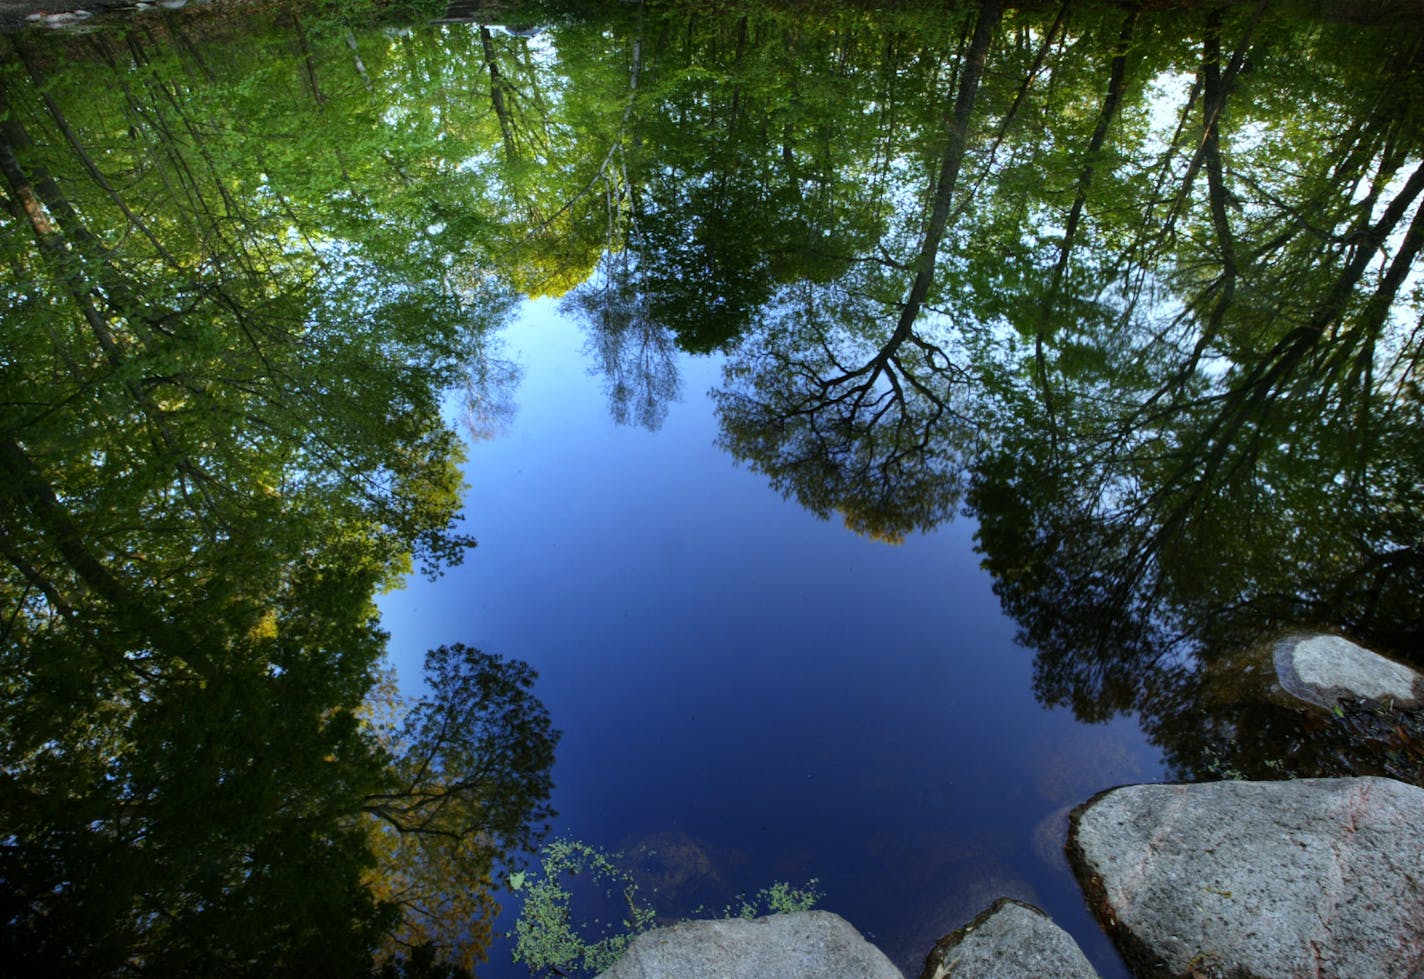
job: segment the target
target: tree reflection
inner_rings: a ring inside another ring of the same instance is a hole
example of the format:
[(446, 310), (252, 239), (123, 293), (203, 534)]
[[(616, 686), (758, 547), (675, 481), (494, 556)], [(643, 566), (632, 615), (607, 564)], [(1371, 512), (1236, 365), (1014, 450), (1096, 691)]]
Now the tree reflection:
[[(927, 530), (952, 515), (959, 495), (958, 475), (967, 438), (963, 419), (952, 410), (953, 387), (965, 378), (946, 350), (916, 329), (929, 294), (967, 144), (969, 128), (990, 43), (1001, 13), (997, 2), (984, 2), (977, 13), (946, 123), (919, 246), (913, 260), (900, 268), (911, 280), (903, 300), (896, 305), (888, 294), (892, 286), (873, 270), (831, 290), (807, 289), (787, 300), (788, 310), (769, 327), (766, 338), (744, 345), (741, 357), (727, 371), (739, 388), (718, 394), (724, 447), (769, 476), (774, 486), (823, 517), (835, 508), (851, 528), (888, 541), (900, 541), (909, 529)], [(877, 343), (873, 324), (898, 304), (893, 332)]]
[(679, 398), (680, 385), (676, 361), (676, 342), (671, 330), (655, 320), (646, 297), (638, 290), (630, 256), (625, 253), (605, 257), (595, 278), (572, 291), (564, 300), (563, 309), (580, 311), (588, 327), (589, 335), (586, 350), (593, 359), (592, 371), (602, 375), (613, 418), (617, 424), (634, 424), (654, 432), (662, 426), (670, 404)]
[(490, 929), (498, 909), (491, 896), (496, 863), (518, 853), (532, 853), (550, 826), (551, 769), (558, 735), (532, 689), (536, 674), (526, 665), (454, 643), (427, 653), (425, 666), (428, 694), (407, 707), (398, 725), (380, 729), (382, 745), (393, 757), (386, 771), (387, 784), (365, 796), (361, 810), (377, 819), (369, 833), (377, 861), (365, 878), (374, 896), (401, 909), (401, 921), (382, 949), (386, 961), (414, 957), (422, 947), (435, 950), (442, 959), (472, 970), (490, 941)]
[(952, 405), (965, 380), (946, 352), (910, 327), (877, 344), (862, 331), (884, 317), (885, 304), (862, 294), (837, 294), (834, 290), (806, 287), (794, 305), (772, 319), (767, 334), (743, 345), (727, 373), (729, 388), (715, 393), (722, 429), (720, 445), (770, 478), (772, 485), (822, 517), (838, 511), (852, 530), (894, 542), (911, 530), (927, 530), (952, 517), (960, 495), (964, 457), (974, 435)]
[[(1205, 93), (1202, 147), (1185, 168), (1188, 182), (1202, 161), (1208, 177), (1203, 254), (1174, 258), (1171, 243), (1188, 190), (1175, 195), (1159, 238), (1135, 231), (1132, 251), (1156, 256), (1147, 273), (1180, 289), (1179, 311), (1139, 306), (1150, 294), (1134, 293), (1116, 328), (1077, 332), (1078, 358), (1092, 370), (1057, 373), (1073, 414), (1048, 421), (1051, 439), (1007, 432), (977, 467), (968, 505), (980, 520), (979, 540), (1001, 598), (1037, 652), (1035, 681), (1039, 697), (1092, 720), (1134, 710), (1185, 776), (1220, 775), (1223, 768), (1257, 777), (1379, 770), (1380, 760), (1349, 749), (1353, 733), (1324, 728), (1305, 738), (1300, 713), (1253, 697), (1217, 697), (1223, 664), (1282, 629), (1304, 623), (1347, 631), (1398, 651), (1417, 650), (1421, 628), (1419, 469), (1418, 336), (1405, 325), (1400, 289), (1418, 255), (1420, 175), (1397, 145), (1408, 102), (1339, 66), (1351, 86), (1336, 91), (1359, 112), (1342, 134), (1321, 139), (1322, 157), (1272, 169), (1281, 147), (1268, 143), (1240, 148), (1236, 173), (1219, 169), (1223, 120), (1261, 107), (1224, 91), (1216, 75), (1220, 19), (1207, 17), (1199, 90)], [(1417, 780), (1418, 770), (1406, 764), (1389, 772)], [(1243, 169), (1248, 155), (1264, 165), (1260, 172)], [(1134, 370), (1104, 369), (1133, 359)]]
[(464, 389), (477, 430), (507, 416), (514, 377), (491, 343), (519, 294), (558, 296), (586, 321), (589, 350), (618, 420), (657, 429), (678, 393), (676, 351), (724, 352), (729, 360), (717, 403), (724, 447), (815, 512), (887, 541), (930, 530), (967, 506), (998, 595), (1036, 652), (1036, 693), (1092, 721), (1133, 710), (1183, 773), (1307, 774), (1365, 765), (1334, 728), (1296, 737), (1306, 719), (1225, 679), (1264, 636), (1302, 623), (1343, 630), (1394, 650), (1418, 650), (1424, 630), (1424, 443), (1417, 271), (1424, 230), (1419, 37), (1272, 15), (1263, 5), (1010, 8), (990, 0), (955, 9), (712, 12), (673, 4), (558, 25), (548, 45), (488, 29), (394, 36), (285, 14), (245, 25), (181, 21), (69, 39), (16, 36), (0, 69), (0, 400), (0, 900), (6, 960), (16, 971), (359, 974), (376, 960), (469, 968), (489, 935), (491, 876), (545, 821), (554, 735), (525, 667), (451, 644), (431, 654), (432, 694), (408, 706), (383, 691), (373, 595), (416, 566), (436, 574), (474, 543), (457, 531), (460, 443), (442, 416), (442, 395)]
[[(735, 348), (718, 401), (725, 447), (817, 514), (841, 511), (855, 530), (893, 540), (953, 517), (963, 487), (998, 594), (1036, 654), (1037, 694), (1092, 721), (1135, 710), (1187, 773), (1201, 773), (1204, 756), (1260, 773), (1263, 745), (1302, 724), (1296, 712), (1224, 703), (1178, 719), (1183, 704), (1206, 702), (1211, 665), (1283, 628), (1304, 623), (1344, 630), (1395, 650), (1417, 649), (1421, 633), (1420, 421), (1417, 298), (1408, 293), (1424, 232), (1417, 92), (1391, 81), (1415, 73), (1420, 48), (1411, 37), (1383, 42), (1384, 73), (1365, 53), (1371, 42), (1336, 27), (1267, 18), (1261, 6), (1169, 16), (1140, 10), (1010, 15), (1029, 33), (1001, 33), (988, 47), (984, 83), (968, 67), (980, 44), (965, 27), (955, 101), (910, 261), (895, 263), (889, 243), (824, 282), (801, 281), (762, 303), (764, 327)], [(1294, 755), (1294, 772), (1339, 771), (1340, 743), (1328, 732)], [(1276, 127), (1308, 87), (1322, 105), (1284, 135)], [(899, 297), (892, 285), (898, 269), (914, 281)], [(962, 163), (974, 176), (967, 186), (951, 177)], [(1181, 103), (1165, 113), (1167, 90)]]
[[(440, 413), (445, 389), (499, 387), (486, 342), (511, 309), (509, 290), (480, 276), (472, 255), (457, 263), (439, 218), (470, 185), (415, 125), (344, 160), (340, 151), (372, 140), (368, 99), (390, 68), (389, 51), (352, 59), (342, 32), (263, 15), (232, 36), (187, 37), (181, 24), (70, 39), (8, 38), (17, 56), (0, 64), (0, 248), (5, 330), (0, 342), (0, 662), (6, 678), (0, 686), (0, 955), (16, 975), (368, 974), (382, 948), (394, 966), (437, 955), (457, 970), (484, 954), (493, 866), (531, 844), (547, 811), (554, 734), (524, 667), (452, 647), (431, 657), (432, 699), (415, 704), (394, 740), (364, 717), (385, 649), (372, 598), (415, 566), (432, 575), (457, 562), (474, 541), (458, 531), (460, 443)], [(415, 878), (461, 894), (459, 922), (440, 931), (404, 900)], [(247, 126), (278, 137), (252, 153)], [(417, 181), (417, 159), (452, 181)]]

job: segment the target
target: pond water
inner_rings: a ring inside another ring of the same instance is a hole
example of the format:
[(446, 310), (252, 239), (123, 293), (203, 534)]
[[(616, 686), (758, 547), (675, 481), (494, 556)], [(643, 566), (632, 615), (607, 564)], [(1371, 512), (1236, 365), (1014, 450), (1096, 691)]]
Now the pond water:
[[(493, 977), (522, 975), (511, 934), (548, 839), (577, 840), (614, 855), (662, 920), (725, 908), (775, 882), (816, 882), (822, 897), (913, 975), (934, 941), (1006, 894), (1038, 904), (1072, 933), (1104, 976), (1126, 972), (1085, 906), (1062, 851), (1069, 809), (1123, 782), (1378, 773), (1420, 782), (1421, 732), (1373, 717), (1314, 715), (1265, 689), (1261, 653), (1286, 629), (1339, 631), (1407, 660), (1424, 661), (1424, 401), (1420, 395), (1424, 226), (1424, 32), (1403, 7), (1012, 5), (534, 5), (436, 25), (425, 12), (278, 4), (136, 14), (79, 34), (18, 32), (0, 52), (0, 392), (0, 639), (2, 956), (30, 971), (355, 974), (428, 955)], [(592, 899), (580, 918), (623, 912)]]
[(1157, 779), (1161, 760), (1130, 718), (1083, 726), (1066, 710), (1046, 711), (1032, 698), (1032, 655), (1018, 645), (975, 553), (973, 520), (956, 521), (893, 545), (859, 536), (784, 499), (721, 451), (710, 392), (721, 381), (722, 357), (675, 357), (682, 393), (657, 432), (613, 422), (601, 378), (589, 370), (588, 335), (550, 300), (524, 306), (508, 333), (509, 356), (522, 368), (516, 416), (501, 435), (470, 448), (465, 524), (480, 540), (467, 562), (433, 583), (418, 581), (380, 601), (401, 675), (418, 678), (422, 652), (452, 637), (526, 660), (540, 670), (538, 693), (564, 733), (554, 771), (555, 832), (645, 862), (654, 906), (669, 917), (724, 906), (775, 881), (820, 880), (824, 906), (845, 915), (910, 971), (939, 937), (1005, 894), (1034, 902), (1074, 929), (1108, 974), (1114, 956), (1097, 935), (1062, 855), (1067, 809), (1110, 785)]

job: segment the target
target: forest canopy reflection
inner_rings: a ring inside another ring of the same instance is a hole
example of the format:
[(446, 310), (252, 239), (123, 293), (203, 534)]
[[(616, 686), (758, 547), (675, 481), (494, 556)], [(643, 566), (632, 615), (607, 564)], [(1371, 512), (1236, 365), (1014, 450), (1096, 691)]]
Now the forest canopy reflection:
[(473, 543), (455, 530), (461, 442), (440, 409), (445, 392), (465, 390), (465, 421), (479, 434), (507, 415), (516, 375), (493, 340), (520, 296), (556, 295), (582, 323), (617, 420), (656, 429), (680, 391), (677, 350), (727, 357), (717, 401), (723, 447), (810, 510), (890, 542), (970, 511), (1001, 599), (1036, 652), (1038, 696), (1090, 720), (1139, 709), (1185, 771), (1221, 717), (1169, 724), (1202, 683), (1183, 655), (1230, 651), (1287, 622), (1343, 628), (1395, 649), (1420, 648), (1424, 578), (1418, 252), (1424, 235), (1419, 25), (1374, 29), (1253, 2), (1207, 6), (982, 3), (800, 9), (613, 4), (595, 17), (534, 10), (535, 34), (482, 24), (391, 32), (296, 4), (231, 18), (162, 16), (80, 37), (10, 36), (0, 71), (0, 250), (4, 256), (0, 468), (3, 694), (0, 868), (6, 961), (85, 972), (337, 973), (429, 961), (468, 968), (488, 941), (490, 873), (539, 837), (556, 737), (526, 668), (453, 643), (430, 654), (430, 697), (399, 705), (384, 674), (373, 596), (414, 566), (436, 574)]
[[(246, 28), (201, 20), (152, 22), (63, 42), (16, 34), (0, 78), (0, 167), (4, 180), (4, 422), (0, 437), (4, 619), (3, 791), (0, 795), (3, 960), (19, 974), (353, 975), (439, 959), (464, 968), (483, 955), (492, 916), (489, 878), (500, 855), (528, 850), (546, 819), (555, 734), (525, 666), (453, 644), (429, 656), (429, 696), (407, 705), (380, 672), (385, 644), (372, 599), (413, 566), (436, 575), (474, 542), (452, 529), (460, 497), (460, 442), (440, 415), (442, 392), (491, 377), (483, 337), (510, 309), (509, 291), (474, 269), (445, 265), (419, 181), (421, 133), (405, 126), (371, 137), (375, 76), (352, 59), (337, 24), (323, 23), (323, 59), (294, 9)], [(339, 52), (348, 76), (322, 71)]]

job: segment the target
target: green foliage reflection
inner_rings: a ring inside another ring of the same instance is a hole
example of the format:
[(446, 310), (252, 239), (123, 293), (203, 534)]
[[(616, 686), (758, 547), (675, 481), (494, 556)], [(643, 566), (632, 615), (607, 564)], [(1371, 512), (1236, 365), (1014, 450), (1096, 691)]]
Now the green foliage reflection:
[(1253, 4), (1017, 7), (988, 0), (953, 7), (620, 5), (597, 20), (547, 17), (537, 37), (484, 25), (386, 33), (285, 3), (233, 20), (166, 16), (87, 36), (6, 38), (0, 74), (0, 826), (4, 959), (30, 971), (355, 974), (372, 967), (468, 969), (484, 950), (499, 855), (537, 842), (555, 737), (523, 667), (453, 644), (431, 655), (431, 697), (408, 706), (385, 686), (373, 596), (415, 568), (436, 575), (474, 543), (457, 530), (460, 448), (441, 399), (462, 390), (471, 429), (497, 428), (517, 377), (492, 342), (519, 296), (556, 295), (583, 322), (616, 419), (656, 429), (679, 394), (678, 351), (726, 356), (717, 402), (723, 447), (812, 511), (889, 542), (932, 529), (967, 508), (1001, 600), (1036, 653), (1038, 696), (1094, 720), (1135, 709), (1179, 758), (1221, 757), (1219, 729), (1248, 730), (1245, 711), (1173, 727), (1207, 682), (1194, 669), (1284, 624), (1317, 623), (1408, 652), (1424, 634), (1424, 448), (1418, 267), (1424, 235), (1420, 36)]
[(0, 711), (0, 955), (15, 974), (367, 975), (379, 957), (394, 971), (468, 969), (487, 945), (494, 863), (535, 844), (546, 816), (555, 733), (533, 693), (531, 670), (460, 646), (442, 647), (426, 662), (431, 692), (392, 730), (364, 720), (385, 649), (372, 598), (416, 566), (429, 575), (458, 562), (474, 541), (458, 531), (461, 443), (442, 416), (442, 393), (463, 387), (486, 403), (490, 335), (506, 317), (512, 297), (470, 260), (456, 266), (440, 219), (459, 183), (434, 189), (431, 170), (455, 174), (454, 162), (431, 153), (439, 131), (405, 124), (391, 137), (401, 107), (378, 103), (378, 80), (398, 49), (360, 51), (347, 31), (287, 7), (244, 24), (180, 18), (64, 40), (14, 34), (0, 72), (0, 245), (5, 267), (0, 365), (0, 525), (3, 684)]

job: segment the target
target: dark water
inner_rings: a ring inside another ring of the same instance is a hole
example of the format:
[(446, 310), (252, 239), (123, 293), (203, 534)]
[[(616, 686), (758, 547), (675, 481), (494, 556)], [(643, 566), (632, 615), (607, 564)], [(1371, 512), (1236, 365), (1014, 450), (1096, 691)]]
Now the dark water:
[(547, 838), (573, 838), (616, 853), (666, 919), (723, 907), (776, 881), (807, 882), (912, 975), (934, 941), (1004, 894), (1039, 904), (1072, 933), (1105, 976), (1123, 968), (1086, 910), (1062, 852), (1067, 810), (1122, 782), (1377, 773), (1420, 782), (1419, 718), (1315, 714), (1271, 694), (1262, 653), (1284, 630), (1324, 629), (1424, 661), (1424, 460), (1419, 253), (1424, 246), (1424, 40), (1402, 6), (955, 6), (537, 6), (434, 27), (435, 10), (321, 10), (293, 4), (138, 15), (80, 34), (18, 33), (0, 46), (0, 676), (0, 959), (32, 974), (358, 974), (420, 946), (447, 962), (489, 955), (479, 975), (518, 975), (507, 936), (522, 899), (503, 886)]

